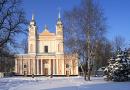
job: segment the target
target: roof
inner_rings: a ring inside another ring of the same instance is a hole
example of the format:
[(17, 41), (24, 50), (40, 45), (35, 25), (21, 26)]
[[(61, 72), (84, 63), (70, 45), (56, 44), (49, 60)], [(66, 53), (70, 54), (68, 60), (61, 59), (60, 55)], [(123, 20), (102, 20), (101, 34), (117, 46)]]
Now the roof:
[(56, 33), (52, 33), (47, 30), (44, 30), (41, 34), (40, 32), (40, 36), (54, 36), (55, 34)]
[(44, 31), (41, 33), (40, 32), (40, 36), (54, 36), (56, 34), (54, 33), (49, 32), (48, 27), (45, 25)]

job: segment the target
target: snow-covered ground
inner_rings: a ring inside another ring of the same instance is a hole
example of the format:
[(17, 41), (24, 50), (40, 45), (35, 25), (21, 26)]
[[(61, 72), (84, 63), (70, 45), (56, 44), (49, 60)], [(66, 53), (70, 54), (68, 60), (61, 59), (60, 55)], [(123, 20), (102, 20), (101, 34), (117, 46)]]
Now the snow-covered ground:
[(82, 77), (56, 77), (52, 78), (46, 77), (37, 77), (33, 78), (29, 77), (12, 77), (10, 78), (0, 78), (0, 90), (130, 90), (130, 82), (110, 82), (104, 81), (102, 77), (95, 77), (97, 78), (93, 77), (92, 80), (93, 81), (84, 81)]

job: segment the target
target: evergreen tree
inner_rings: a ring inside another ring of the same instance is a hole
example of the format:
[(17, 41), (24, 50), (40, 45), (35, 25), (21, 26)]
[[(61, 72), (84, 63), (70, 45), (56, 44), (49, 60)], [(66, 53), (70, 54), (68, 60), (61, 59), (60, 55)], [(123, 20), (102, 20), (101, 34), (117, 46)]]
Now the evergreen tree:
[(116, 58), (113, 58), (109, 60), (109, 65), (105, 68), (104, 73), (106, 75), (106, 79), (108, 80), (117, 81), (127, 81), (128, 79), (129, 70), (128, 65), (128, 55), (127, 50), (123, 51), (119, 50), (117, 55)]

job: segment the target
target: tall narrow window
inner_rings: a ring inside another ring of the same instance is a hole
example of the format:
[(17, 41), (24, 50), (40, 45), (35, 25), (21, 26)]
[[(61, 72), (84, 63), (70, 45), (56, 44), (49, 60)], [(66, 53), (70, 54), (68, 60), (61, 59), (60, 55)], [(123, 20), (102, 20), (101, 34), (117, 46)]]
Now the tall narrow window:
[(44, 46), (44, 52), (47, 53), (48, 53), (48, 46)]

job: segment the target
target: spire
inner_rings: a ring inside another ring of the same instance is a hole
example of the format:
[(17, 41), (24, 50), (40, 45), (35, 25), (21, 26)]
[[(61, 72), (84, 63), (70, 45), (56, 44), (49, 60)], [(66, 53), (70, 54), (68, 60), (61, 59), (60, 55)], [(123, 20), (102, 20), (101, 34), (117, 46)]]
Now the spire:
[(61, 19), (61, 16), (60, 11), (59, 9), (58, 19)]
[(48, 28), (46, 24), (44, 30), (47, 31), (48, 31)]
[(32, 14), (32, 21), (34, 21), (34, 14)]
[(58, 21), (61, 21), (61, 9), (59, 7), (58, 19)]
[(32, 14), (32, 20), (30, 21), (30, 25), (34, 25), (35, 27), (36, 23), (34, 19), (34, 14)]
[(61, 13), (59, 8), (58, 18), (57, 25), (60, 24), (62, 24), (61, 17)]

